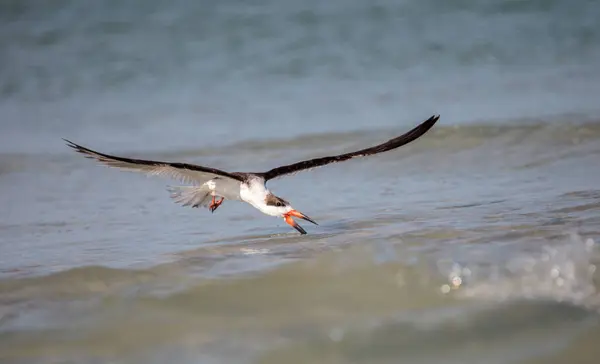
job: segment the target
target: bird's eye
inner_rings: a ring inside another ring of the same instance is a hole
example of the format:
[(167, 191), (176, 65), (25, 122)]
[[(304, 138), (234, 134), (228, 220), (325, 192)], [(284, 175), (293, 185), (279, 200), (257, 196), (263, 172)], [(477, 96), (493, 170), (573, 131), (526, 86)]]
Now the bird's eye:
[(279, 202), (277, 202), (276, 205), (278, 207), (282, 207), (283, 205), (283, 203)]

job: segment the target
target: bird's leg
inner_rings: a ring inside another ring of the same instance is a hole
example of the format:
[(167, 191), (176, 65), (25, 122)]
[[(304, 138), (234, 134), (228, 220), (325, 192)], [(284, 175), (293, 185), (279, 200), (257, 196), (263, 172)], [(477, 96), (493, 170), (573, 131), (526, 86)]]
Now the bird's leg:
[(222, 196), (221, 198), (218, 202), (215, 200), (215, 196), (213, 196), (211, 203), (209, 206), (209, 210), (214, 213), (215, 210), (223, 203), (224, 199)]

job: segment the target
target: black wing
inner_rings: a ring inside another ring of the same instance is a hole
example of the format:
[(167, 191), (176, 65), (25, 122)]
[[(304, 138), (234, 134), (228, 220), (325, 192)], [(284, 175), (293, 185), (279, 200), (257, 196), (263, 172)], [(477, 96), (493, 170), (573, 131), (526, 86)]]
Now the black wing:
[(243, 175), (238, 173), (230, 173), (218, 169), (191, 164), (183, 163), (176, 163), (136, 159), (120, 157), (97, 152), (69, 141), (63, 138), (67, 145), (88, 158), (94, 159), (108, 166), (127, 170), (145, 173), (150, 175), (165, 176), (178, 179), (185, 183), (203, 183), (217, 176), (225, 177), (241, 181), (243, 181)]
[(425, 134), (439, 119), (439, 115), (434, 115), (413, 129), (406, 133), (379, 145), (357, 151), (344, 154), (313, 159), (299, 162), (292, 164), (279, 167), (270, 170), (262, 174), (265, 180), (276, 178), (285, 175), (326, 165), (332, 163), (345, 161), (357, 157), (367, 156), (389, 151), (404, 145), (413, 141)]

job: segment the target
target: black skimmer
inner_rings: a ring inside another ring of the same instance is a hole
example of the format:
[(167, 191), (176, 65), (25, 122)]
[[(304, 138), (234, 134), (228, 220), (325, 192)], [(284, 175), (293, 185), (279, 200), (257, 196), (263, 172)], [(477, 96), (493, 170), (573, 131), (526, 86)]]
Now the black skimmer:
[(353, 158), (372, 155), (392, 150), (411, 142), (425, 134), (439, 120), (439, 115), (434, 115), (413, 129), (406, 133), (381, 144), (357, 151), (343, 154), (312, 159), (278, 167), (265, 172), (256, 173), (240, 172), (227, 172), (219, 169), (186, 163), (154, 161), (121, 157), (100, 153), (64, 139), (68, 146), (83, 154), (88, 158), (92, 158), (108, 166), (131, 171), (141, 172), (150, 175), (163, 176), (178, 179), (184, 183), (194, 184), (190, 186), (171, 187), (169, 190), (174, 201), (183, 205), (195, 207), (204, 206), (213, 212), (226, 200), (236, 200), (246, 202), (267, 215), (281, 217), (291, 226), (302, 234), (306, 234), (305, 230), (293, 220), (293, 217), (300, 218), (317, 225), (310, 217), (294, 209), (289, 202), (273, 194), (266, 186), (266, 182), (272, 179), (323, 166), (332, 163), (345, 161)]

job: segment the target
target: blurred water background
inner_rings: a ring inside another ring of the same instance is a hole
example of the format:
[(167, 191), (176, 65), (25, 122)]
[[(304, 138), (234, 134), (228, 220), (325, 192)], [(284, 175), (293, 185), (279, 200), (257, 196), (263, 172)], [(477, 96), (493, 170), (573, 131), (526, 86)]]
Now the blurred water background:
[[(110, 0), (84, 1), (1, 0), (0, 7), (0, 363), (567, 363), (597, 363), (600, 356), (599, 289), (600, 189), (600, 3), (590, 0), (501, 0), (275, 1)], [(227, 202), (213, 214), (172, 204), (164, 187), (174, 182), (101, 168), (64, 147), (63, 137), (104, 152), (153, 159), (190, 162), (232, 170), (261, 170), (303, 159), (362, 148), (399, 135), (436, 112), (442, 115), (439, 124), (418, 142), (391, 153), (323, 168), (270, 183), (271, 190), (320, 223), (301, 237), (281, 220), (271, 218), (242, 203)]]

